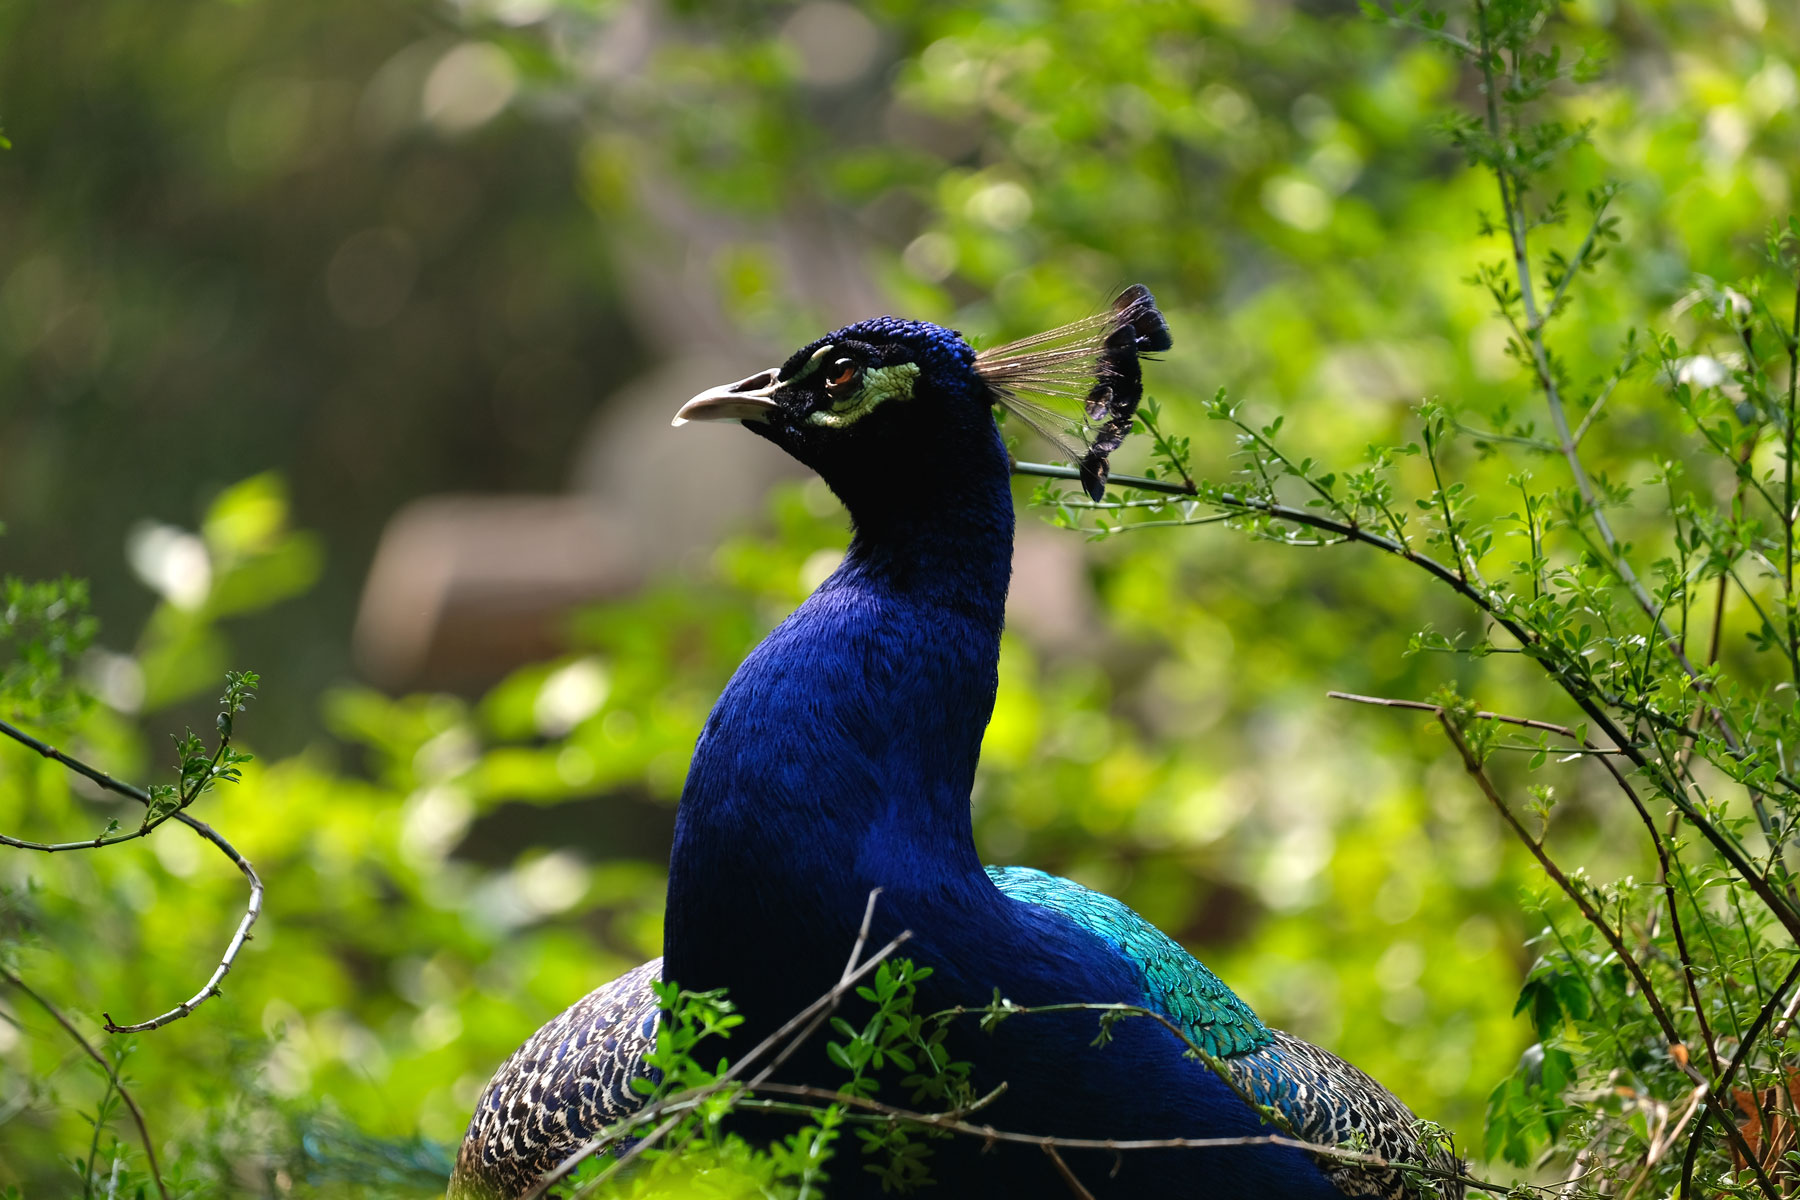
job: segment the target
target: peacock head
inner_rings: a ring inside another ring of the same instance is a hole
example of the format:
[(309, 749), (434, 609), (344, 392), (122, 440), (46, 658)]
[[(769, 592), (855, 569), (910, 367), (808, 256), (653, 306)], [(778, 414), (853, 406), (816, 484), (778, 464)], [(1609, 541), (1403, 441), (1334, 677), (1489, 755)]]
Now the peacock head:
[(783, 365), (704, 392), (685, 403), (672, 422), (677, 426), (700, 420), (738, 420), (820, 474), (847, 502), (853, 493), (904, 488), (924, 474), (944, 477), (1005, 470), (992, 413), (999, 404), (1063, 449), (1080, 467), (1085, 488), (1097, 501), (1103, 494), (1109, 455), (1124, 439), (1143, 393), (1139, 357), (1170, 348), (1170, 331), (1146, 287), (1127, 288), (1105, 313), (977, 354), (958, 332), (925, 322), (885, 317), (846, 326), (796, 351)]

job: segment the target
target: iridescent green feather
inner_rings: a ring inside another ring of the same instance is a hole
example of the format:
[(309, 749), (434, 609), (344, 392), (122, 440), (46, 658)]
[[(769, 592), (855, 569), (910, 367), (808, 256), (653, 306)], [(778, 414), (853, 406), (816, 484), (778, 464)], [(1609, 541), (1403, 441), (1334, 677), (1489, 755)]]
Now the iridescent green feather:
[(1273, 1036), (1246, 1003), (1181, 946), (1121, 902), (1069, 880), (1030, 868), (989, 866), (986, 871), (1002, 893), (1014, 899), (1046, 908), (1069, 918), (1114, 946), (1139, 968), (1142, 976), (1145, 1006), (1181, 1024), (1198, 1046), (1221, 1059), (1254, 1051), (1269, 1044)]

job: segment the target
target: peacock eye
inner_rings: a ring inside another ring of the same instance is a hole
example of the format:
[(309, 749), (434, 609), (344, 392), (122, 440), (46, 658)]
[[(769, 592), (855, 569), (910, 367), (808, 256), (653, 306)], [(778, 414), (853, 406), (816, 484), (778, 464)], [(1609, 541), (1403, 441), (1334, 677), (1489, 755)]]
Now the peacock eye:
[(825, 382), (828, 390), (838, 392), (846, 388), (856, 380), (860, 370), (857, 364), (852, 360), (846, 358), (838, 360), (828, 369)]

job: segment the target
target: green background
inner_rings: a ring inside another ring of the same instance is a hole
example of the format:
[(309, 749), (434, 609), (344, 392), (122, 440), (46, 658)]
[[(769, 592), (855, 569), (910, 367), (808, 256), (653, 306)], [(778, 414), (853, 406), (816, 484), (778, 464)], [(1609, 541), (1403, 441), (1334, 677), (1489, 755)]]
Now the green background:
[[(1480, 103), (1474, 80), (1416, 34), (1327, 3), (722, 4), (97, 1), (0, 6), (0, 429), (0, 570), (91, 578), (105, 646), (143, 679), (129, 712), (97, 702), (63, 738), (117, 775), (148, 780), (185, 724), (205, 729), (226, 666), (257, 668), (267, 694), (238, 725), (258, 761), (199, 807), (269, 881), (267, 912), (218, 1001), (141, 1041), (128, 1066), (154, 1131), (189, 1176), (245, 1191), (430, 1189), (431, 1142), (453, 1144), (490, 1070), (543, 1019), (659, 947), (665, 833), (699, 722), (735, 662), (821, 575), (848, 536), (837, 504), (816, 482), (794, 482), (634, 595), (570, 615), (560, 657), (448, 694), (388, 695), (358, 676), (349, 630), (378, 533), (403, 502), (439, 492), (559, 493), (589, 415), (635, 376), (686, 356), (743, 358), (741, 375), (875, 304), (996, 342), (1086, 314), (1135, 279), (1157, 292), (1177, 342), (1148, 385), (1209, 474), (1223, 475), (1232, 443), (1197, 403), (1222, 385), (1309, 454), (1354, 464), (1366, 443), (1409, 440), (1416, 402), (1436, 397), (1482, 428), (1530, 417), (1531, 395), (1470, 272), (1499, 250), (1480, 228), (1496, 197), (1435, 128), (1443, 112)], [(1293, 551), (1212, 529), (1154, 529), (1091, 544), (1064, 530), (1074, 624), (1013, 623), (974, 803), (983, 857), (1061, 872), (1118, 895), (1197, 952), (1267, 1019), (1348, 1057), (1478, 1149), (1484, 1100), (1532, 1037), (1511, 1009), (1530, 958), (1535, 878), (1426, 721), (1330, 702), (1327, 689), (1419, 698), (1452, 679), (1492, 709), (1535, 710), (1542, 686), (1516, 663), (1405, 654), (1411, 633), (1467, 627), (1452, 598), (1355, 547)], [(1738, 278), (1800, 183), (1800, 24), (1783, 4), (1593, 3), (1565, 7), (1555, 37), (1607, 56), (1601, 80), (1547, 101), (1594, 132), (1561, 173), (1570, 194), (1619, 178), (1623, 243), (1583, 287), (1558, 343), (1578, 381), (1605, 374), (1625, 329), (1680, 329), (1695, 276)], [(179, 828), (100, 855), (0, 856), (9, 962), (92, 1031), (98, 1011), (140, 1020), (197, 988), (242, 911), (237, 873)], [(0, 1031), (0, 1183), (61, 1195), (98, 1085), (40, 1013), (11, 998)], [(69, 839), (133, 816), (15, 747), (0, 750), (0, 830)], [(134, 576), (124, 547), (145, 519), (199, 533), (212, 586), (183, 609)], [(1626, 385), (1593, 450), (1605, 472), (1640, 482), (1673, 418), (1647, 385)], [(1600, 873), (1643, 872), (1584, 766), (1567, 767), (1564, 837)], [(371, 308), (333, 291), (361, 248), (389, 273)], [(625, 521), (689, 497), (706, 482), (678, 474), (633, 491)], [(1512, 466), (1462, 450), (1457, 470), (1501, 489)], [(549, 679), (584, 698), (569, 729), (540, 700)], [(714, 318), (670, 322), (671, 294), (707, 296)]]

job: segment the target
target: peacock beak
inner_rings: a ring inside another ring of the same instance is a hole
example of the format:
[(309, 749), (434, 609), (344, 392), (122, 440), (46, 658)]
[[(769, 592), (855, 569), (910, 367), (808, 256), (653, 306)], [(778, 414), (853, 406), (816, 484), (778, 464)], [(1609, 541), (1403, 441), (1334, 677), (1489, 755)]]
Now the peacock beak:
[(771, 396), (781, 386), (777, 369), (768, 369), (732, 384), (710, 389), (693, 397), (682, 406), (672, 421), (672, 425), (678, 427), (692, 421), (736, 420), (766, 422), (779, 405)]

